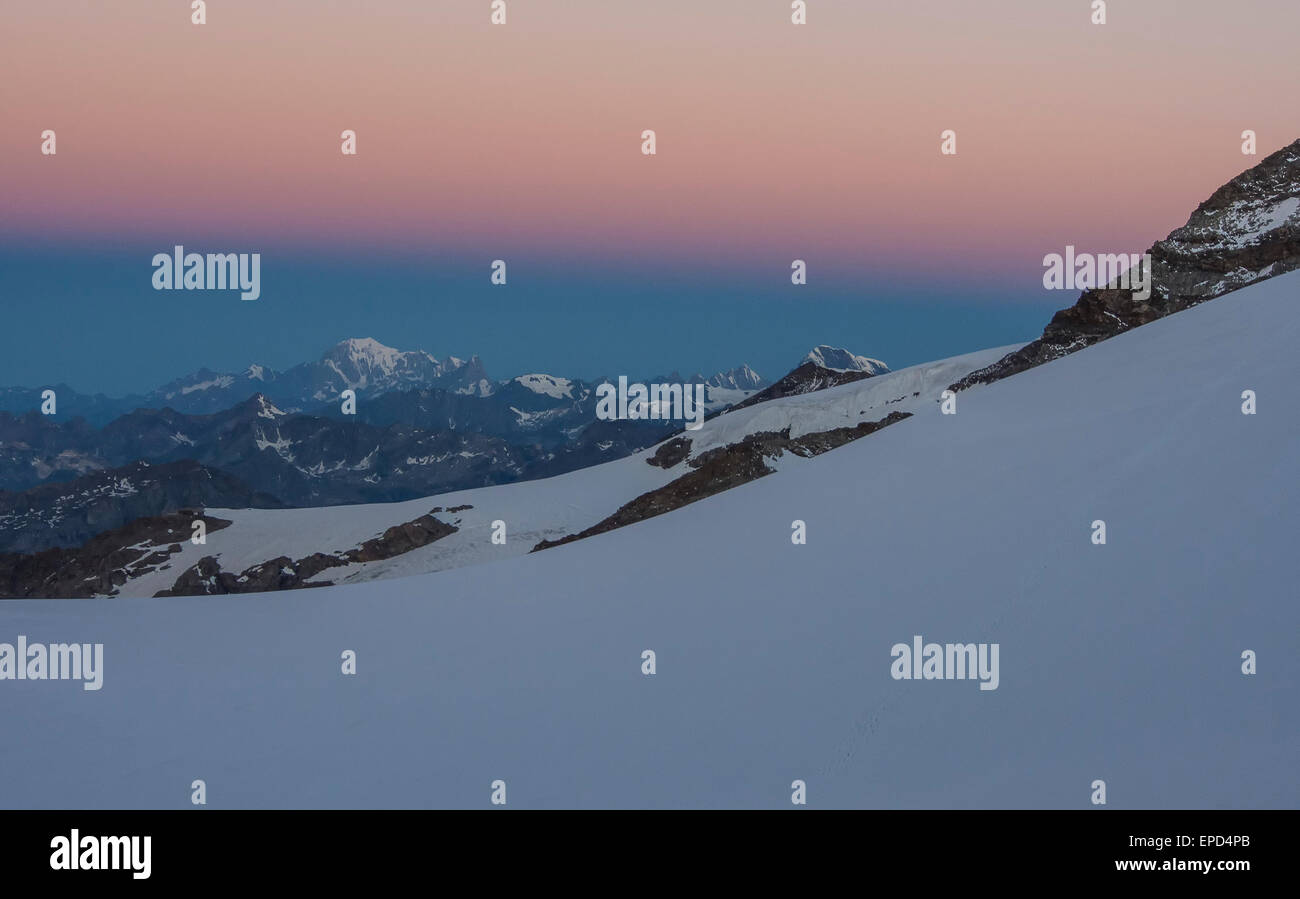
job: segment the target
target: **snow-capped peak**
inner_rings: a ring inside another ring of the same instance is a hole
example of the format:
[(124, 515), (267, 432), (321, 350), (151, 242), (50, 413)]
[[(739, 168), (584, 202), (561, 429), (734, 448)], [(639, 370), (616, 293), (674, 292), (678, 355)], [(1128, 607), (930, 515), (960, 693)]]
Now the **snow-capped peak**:
[(569, 379), (557, 377), (545, 374), (528, 374), (514, 378), (515, 382), (537, 393), (556, 398), (572, 398), (572, 383)]
[(390, 376), (406, 353), (383, 344), (372, 338), (349, 338), (340, 342), (329, 355), (335, 358), (345, 358), (359, 367), (363, 365), (372, 371)]
[(852, 353), (845, 349), (820, 344), (812, 350), (801, 360), (801, 364), (811, 362), (822, 368), (835, 371), (863, 371), (874, 375), (889, 372), (888, 366), (881, 361)]
[(251, 364), (244, 373), (246, 378), (250, 380), (254, 380), (265, 381), (266, 371), (263, 366), (256, 364)]
[(399, 384), (422, 383), (435, 379), (444, 373), (444, 365), (426, 351), (403, 351), (387, 346), (372, 338), (350, 338), (342, 341), (326, 353), (319, 364), (335, 374), (345, 387), (355, 389), (389, 389)]
[(740, 367), (716, 374), (703, 382), (711, 387), (752, 391), (766, 385), (766, 381), (746, 364), (742, 364)]

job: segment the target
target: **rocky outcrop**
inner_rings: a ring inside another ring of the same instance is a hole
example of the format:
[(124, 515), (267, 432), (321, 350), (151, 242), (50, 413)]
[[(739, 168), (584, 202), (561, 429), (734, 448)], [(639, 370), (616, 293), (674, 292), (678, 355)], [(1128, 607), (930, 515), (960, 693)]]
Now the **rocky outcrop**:
[[(776, 432), (762, 432), (749, 435), (739, 442), (707, 451), (688, 461), (687, 466), (693, 469), (665, 486), (638, 496), (606, 518), (584, 531), (554, 540), (543, 540), (534, 547), (534, 552), (565, 544), (657, 516), (772, 473), (765, 460), (780, 457), (785, 451), (806, 458), (818, 455), (909, 417), (911, 413), (893, 412), (881, 420), (791, 438), (789, 428)], [(666, 467), (663, 446), (648, 461)], [(675, 456), (684, 449), (679, 444), (670, 453)], [(686, 440), (685, 452), (689, 453), (690, 441)]]
[(229, 526), (230, 521), (187, 511), (137, 519), (124, 526), (99, 535), (77, 548), (55, 548), (32, 554), (0, 553), (0, 598), (85, 598), (114, 595), (128, 579), (170, 566), (170, 558), (181, 551), (183, 543), (191, 538), (193, 521), (201, 517), (209, 534)]
[[(415, 520), (388, 528), (381, 537), (366, 541), (358, 548), (339, 554), (344, 563), (379, 561), (396, 556), (424, 546), (457, 531), (458, 527), (442, 522), (431, 513)], [(448, 509), (449, 514), (472, 507), (467, 505)]]
[(1127, 289), (1095, 289), (1084, 292), (1074, 306), (1057, 312), (1038, 340), (951, 385), (953, 390), (995, 381), (1061, 357), (1115, 335), (1230, 292), (1253, 283), (1300, 268), (1300, 139), (1220, 187), (1194, 211), (1186, 224), (1150, 248), (1153, 287), (1145, 301)]
[[(207, 515), (200, 510), (187, 509), (170, 514), (137, 519), (124, 526), (97, 535), (77, 548), (57, 548), (30, 554), (0, 553), (0, 598), (87, 598), (116, 595), (127, 580), (172, 567), (172, 558), (192, 536), (192, 523), (201, 517), (209, 535), (230, 526), (231, 521)], [(207, 556), (180, 572), (171, 588), (155, 594), (160, 597), (248, 593), (322, 586), (332, 582), (311, 580), (329, 568), (393, 558), (457, 532), (457, 527), (434, 517), (441, 507), (419, 518), (390, 527), (382, 534), (346, 551), (331, 553), (318, 552), (297, 561), (283, 555), (236, 573), (223, 571), (218, 555)], [(447, 510), (452, 513), (473, 507), (464, 505)]]
[(754, 394), (733, 406), (732, 410), (740, 409), (770, 400), (809, 393), (872, 377), (874, 372), (866, 370), (838, 370), (825, 368), (811, 361), (806, 361), (770, 386)]
[(648, 464), (666, 469), (670, 469), (689, 456), (692, 442), (689, 438), (681, 437), (676, 437), (662, 443), (652, 455), (646, 458)]
[(187, 460), (158, 465), (142, 461), (115, 469), (101, 470), (67, 482), (47, 484), (16, 493), (0, 492), (0, 552), (37, 552), (51, 548), (80, 546), (93, 536), (125, 527), (136, 519), (163, 516), (184, 508), (277, 508), (281, 504), (273, 497), (254, 490), (236, 476)]
[[(388, 528), (381, 536), (366, 541), (357, 548), (334, 554), (318, 552), (298, 560), (282, 556), (252, 566), (239, 573), (223, 571), (217, 556), (205, 556), (178, 577), (172, 588), (158, 592), (157, 597), (242, 594), (331, 586), (334, 582), (327, 580), (312, 580), (323, 571), (350, 564), (388, 559), (427, 545), (459, 530), (433, 516), (439, 508), (420, 518)], [(473, 508), (467, 505), (449, 511)]]

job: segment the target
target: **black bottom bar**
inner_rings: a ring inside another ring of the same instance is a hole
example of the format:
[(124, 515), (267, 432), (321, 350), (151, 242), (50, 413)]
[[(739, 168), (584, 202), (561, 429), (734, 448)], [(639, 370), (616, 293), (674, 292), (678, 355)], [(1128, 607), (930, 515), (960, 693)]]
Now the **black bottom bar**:
[[(50, 885), (251, 885), (277, 881), (334, 889), (351, 884), (371, 886), (406, 877), (451, 887), (464, 880), (491, 886), (519, 882), (541, 886), (559, 879), (639, 892), (651, 885), (715, 883), (812, 886), (845, 875), (864, 885), (909, 878), (917, 887), (1106, 879), (1182, 886), (1194, 881), (1227, 887), (1253, 875), (1286, 875), (1292, 867), (1298, 812), (1121, 811), (993, 812), (875, 811), (849, 812), (534, 812), (499, 809), (474, 812), (388, 811), (328, 811), (0, 812), (0, 856), (7, 885), (37, 880)], [(80, 849), (74, 862), (71, 849), (74, 836)]]

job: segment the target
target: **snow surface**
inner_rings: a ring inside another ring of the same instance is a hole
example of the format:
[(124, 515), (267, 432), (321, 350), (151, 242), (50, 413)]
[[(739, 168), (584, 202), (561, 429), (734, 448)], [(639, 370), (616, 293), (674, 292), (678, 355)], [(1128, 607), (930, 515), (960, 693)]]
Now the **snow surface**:
[(757, 392), (755, 389), (741, 389), (722, 387), (706, 386), (706, 401), (705, 406), (706, 412), (712, 412), (718, 409), (737, 404)]
[[(1092, 780), (1105, 779), (1110, 807), (1297, 807), (1300, 677), (1293, 537), (1300, 531), (1300, 424), (1294, 404), (1300, 273), (1289, 274), (1190, 309), (1011, 378), (958, 394), (958, 415), (942, 416), (934, 403), (906, 421), (787, 470), (628, 528), (537, 554), (420, 577), (259, 597), (3, 603), (2, 640), (104, 642), (104, 689), (88, 693), (72, 682), (0, 681), (0, 720), (22, 723), (0, 740), (0, 804), (18, 807), (188, 807), (192, 779), (206, 780), (209, 807), (488, 807), (491, 781), (507, 781), (509, 806), (790, 807), (791, 780), (806, 780), (809, 807), (1089, 807)], [(1001, 686), (985, 693), (972, 681), (893, 681), (889, 647), (916, 634), (937, 642), (998, 642)], [(808, 545), (791, 545), (791, 520), (807, 521)], [(357, 675), (340, 675), (340, 652), (357, 651)], [(1241, 415), (1242, 390), (1257, 391), (1259, 414)], [(1090, 523), (1105, 519), (1109, 543), (1092, 546)], [(657, 675), (640, 674), (642, 650), (657, 651)], [(1240, 654), (1258, 653), (1258, 675), (1242, 675)]]

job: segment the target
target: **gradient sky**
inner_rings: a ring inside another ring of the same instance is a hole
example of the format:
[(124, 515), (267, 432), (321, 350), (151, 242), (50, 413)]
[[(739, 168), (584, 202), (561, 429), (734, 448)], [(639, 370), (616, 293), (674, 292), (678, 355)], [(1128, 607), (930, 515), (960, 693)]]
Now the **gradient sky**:
[[(489, 25), (489, 0), (283, 0), (210, 0), (207, 26), (191, 26), (188, 0), (90, 0), (9, 5), (0, 37), (0, 296), (6, 319), (0, 385), (68, 381), (82, 391), (138, 391), (202, 365), (231, 370), (256, 361), (284, 368), (347, 336), (372, 336), (396, 346), (483, 357), (496, 377), (538, 369), (582, 376), (730, 367), (746, 360), (768, 376), (783, 374), (813, 342), (841, 344), (896, 366), (1036, 336), (1050, 312), (1075, 296), (1041, 290), (1042, 256), (1068, 245), (1099, 252), (1140, 252), (1178, 226), (1218, 185), (1297, 137), (1299, 5), (1267, 0), (1111, 0), (1105, 27), (1089, 24), (1089, 0), (809, 0), (809, 25), (791, 26), (788, 0), (508, 0), (509, 25)], [(263, 299), (250, 304), (224, 292), (153, 292), (149, 258), (179, 242), (195, 252), (261, 252)], [(510, 285), (490, 288), (487, 267), (497, 257), (509, 262)], [(809, 261), (809, 286), (789, 285), (791, 259)], [(939, 132), (957, 130), (958, 156), (939, 155)], [(357, 130), (359, 156), (339, 153), (339, 132)], [(57, 130), (58, 156), (40, 155), (40, 132)], [(640, 155), (640, 132), (657, 130), (658, 156)], [(1256, 130), (1260, 156), (1241, 155), (1239, 134)]]

